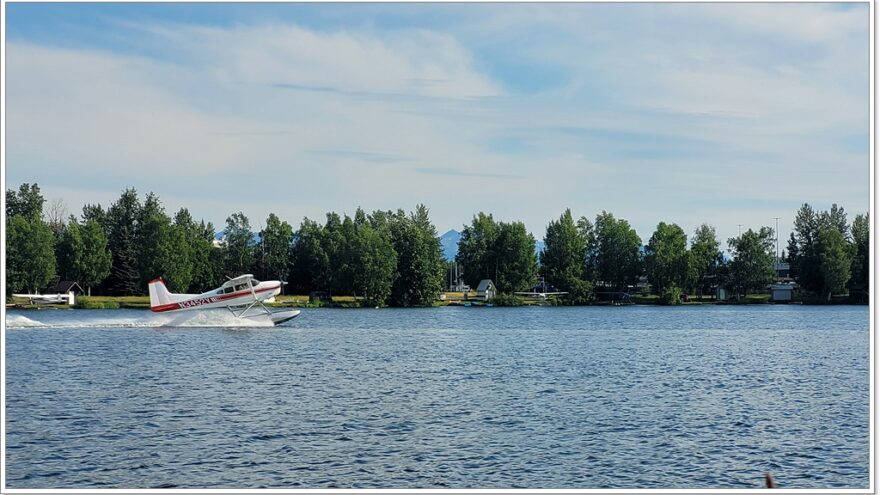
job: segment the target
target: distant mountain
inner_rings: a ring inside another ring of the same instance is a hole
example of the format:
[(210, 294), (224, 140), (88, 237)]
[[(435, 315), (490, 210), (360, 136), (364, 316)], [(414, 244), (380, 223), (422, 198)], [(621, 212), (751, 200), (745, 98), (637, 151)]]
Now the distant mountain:
[(452, 229), (441, 235), (440, 239), (444, 257), (448, 261), (453, 261), (457, 253), (458, 245), (461, 235), (458, 231)]

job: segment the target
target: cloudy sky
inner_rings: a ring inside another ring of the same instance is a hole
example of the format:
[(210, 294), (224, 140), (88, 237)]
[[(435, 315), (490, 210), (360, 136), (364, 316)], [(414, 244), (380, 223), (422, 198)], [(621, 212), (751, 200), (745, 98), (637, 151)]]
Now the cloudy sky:
[(48, 199), (61, 199), (74, 214), (86, 203), (110, 204), (125, 187), (157, 192), (170, 214), (182, 206), (221, 227), (229, 213), (242, 210), (257, 229), (271, 211), (298, 227), (303, 217), (323, 218), (324, 212), (406, 208), (425, 202), (440, 233), (461, 226), (481, 209), (503, 220), (522, 220), (537, 237), (566, 208), (591, 218), (604, 209), (630, 221), (646, 243), (658, 221), (677, 222), (690, 234), (702, 221), (715, 225), (721, 240), (780, 219), (781, 245), (801, 202), (825, 210), (835, 201), (853, 215), (869, 209), (869, 4), (23, 4), (7, 3), (6, 22), (6, 188), (37, 181)]

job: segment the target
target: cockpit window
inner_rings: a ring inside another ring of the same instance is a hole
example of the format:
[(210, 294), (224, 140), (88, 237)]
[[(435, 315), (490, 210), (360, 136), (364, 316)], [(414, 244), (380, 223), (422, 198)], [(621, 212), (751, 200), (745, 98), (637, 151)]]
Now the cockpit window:
[(251, 285), (255, 287), (259, 285), (260, 283), (261, 282), (255, 279), (251, 279)]
[(235, 290), (238, 291), (247, 290), (250, 288), (245, 284), (240, 284), (235, 286)]

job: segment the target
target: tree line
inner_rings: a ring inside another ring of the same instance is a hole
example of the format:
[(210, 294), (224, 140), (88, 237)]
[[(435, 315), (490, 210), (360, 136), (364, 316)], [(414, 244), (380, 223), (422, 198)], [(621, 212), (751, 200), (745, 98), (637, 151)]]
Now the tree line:
[(44, 199), (37, 184), (23, 184), (18, 191), (7, 190), (7, 292), (38, 292), (56, 279), (77, 281), (89, 292), (110, 295), (145, 295), (148, 281), (163, 276), (170, 291), (200, 293), (220, 285), (227, 278), (250, 272), (260, 279), (291, 280), (289, 289), (301, 294), (317, 290), (358, 296), (369, 305), (420, 306), (432, 305), (441, 292), (445, 267), (439, 239), (424, 204), (412, 212), (376, 211), (368, 215), (359, 208), (353, 218), (328, 212), (324, 225), (306, 218), (295, 233), (291, 225), (270, 213), (264, 228), (254, 233), (247, 216), (238, 211), (227, 218), (221, 242), (216, 242), (214, 225), (202, 220), (196, 222), (185, 207), (169, 217), (156, 194), (150, 193), (141, 201), (135, 189), (127, 189), (106, 209), (100, 204), (85, 204), (80, 219), (72, 215), (65, 220), (43, 220)]
[[(38, 292), (56, 279), (77, 281), (91, 294), (144, 295), (149, 280), (162, 275), (171, 291), (199, 293), (219, 285), (228, 277), (251, 272), (258, 278), (289, 280), (288, 292), (307, 293), (317, 291), (356, 296), (369, 305), (428, 306), (439, 296), (451, 264), (445, 262), (437, 233), (424, 204), (411, 212), (378, 210), (368, 214), (359, 207), (353, 217), (330, 212), (322, 223), (305, 217), (297, 230), (271, 213), (261, 230), (254, 232), (247, 217), (239, 211), (227, 217), (221, 243), (215, 240), (215, 228), (210, 222), (196, 221), (185, 207), (168, 216), (157, 195), (149, 192), (142, 201), (134, 188), (126, 189), (112, 205), (86, 204), (80, 217), (44, 213), (45, 201), (37, 184), (22, 184), (18, 191), (6, 190), (7, 248), (7, 292)], [(762, 290), (776, 280), (774, 231), (765, 226), (726, 240), (731, 257), (724, 258), (714, 227), (703, 223), (690, 238), (678, 224), (661, 222), (645, 244), (628, 221), (603, 210), (592, 220), (582, 215), (577, 221), (568, 209), (546, 226), (543, 251), (535, 253), (535, 239), (522, 222), (502, 222), (481, 211), (463, 228), (455, 261), (465, 282), (474, 288), (482, 279), (492, 279), (501, 293), (529, 291), (540, 277), (558, 291), (569, 292), (562, 300), (569, 304), (588, 304), (599, 298), (633, 292), (643, 277), (663, 302), (676, 303), (683, 292), (700, 296), (720, 286), (740, 295)], [(792, 275), (802, 289), (819, 301), (830, 301), (833, 294), (867, 291), (869, 267), (869, 215), (857, 215), (850, 225), (841, 207), (819, 212), (806, 203), (799, 209), (783, 260), (790, 263)]]
[[(521, 222), (496, 222), (491, 214), (479, 213), (463, 230), (456, 259), (470, 285), (483, 278), (494, 278), (500, 292), (527, 291), (534, 287), (536, 277), (540, 276), (556, 290), (569, 293), (563, 300), (569, 304), (587, 304), (601, 297), (614, 299), (637, 290), (642, 276), (662, 302), (676, 304), (683, 293), (701, 296), (714, 288), (722, 287), (740, 296), (762, 291), (778, 279), (774, 230), (768, 227), (750, 229), (726, 241), (731, 258), (725, 258), (714, 227), (705, 223), (696, 228), (690, 240), (681, 227), (673, 223), (660, 222), (645, 245), (628, 222), (602, 210), (593, 221), (582, 215), (577, 221), (567, 208), (559, 218), (550, 222), (545, 231), (543, 250), (536, 256), (534, 252), (534, 240)], [(833, 294), (857, 293), (866, 301), (869, 275), (869, 220), (867, 214), (857, 215), (850, 226), (843, 209), (834, 204), (829, 211), (818, 212), (805, 203), (797, 213), (787, 252), (783, 250), (780, 261), (790, 263), (790, 275), (814, 302), (830, 302)]]

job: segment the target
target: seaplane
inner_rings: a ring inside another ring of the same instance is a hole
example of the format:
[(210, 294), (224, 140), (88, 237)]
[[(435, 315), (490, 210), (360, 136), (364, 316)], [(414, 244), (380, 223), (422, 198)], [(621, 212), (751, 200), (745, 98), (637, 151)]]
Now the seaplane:
[[(520, 292), (515, 292), (516, 295), (529, 299), (544, 301), (550, 296), (566, 295), (570, 292), (555, 292), (547, 291), (548, 285), (542, 276), (540, 284), (533, 286), (532, 291)], [(551, 285), (550, 288), (554, 288)]]
[(30, 304), (60, 304), (75, 305), (75, 297), (72, 291), (65, 294), (12, 294), (12, 298), (27, 299)]
[(250, 318), (266, 316), (276, 325), (289, 321), (300, 314), (299, 310), (272, 311), (263, 303), (281, 293), (282, 286), (287, 282), (276, 281), (258, 281), (249, 273), (228, 280), (218, 288), (201, 294), (176, 294), (169, 292), (162, 277), (157, 278), (148, 283), (151, 311), (159, 313), (194, 310), (227, 309), (237, 318)]
[(569, 292), (515, 292), (516, 295), (529, 299), (540, 300), (546, 300), (548, 296), (566, 295)]

